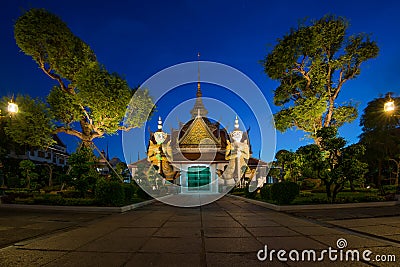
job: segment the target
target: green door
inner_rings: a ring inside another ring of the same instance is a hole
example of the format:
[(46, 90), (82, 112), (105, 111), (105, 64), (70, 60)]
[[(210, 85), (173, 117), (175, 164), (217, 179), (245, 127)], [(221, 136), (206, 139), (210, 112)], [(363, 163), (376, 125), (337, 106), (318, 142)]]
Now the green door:
[(211, 175), (209, 167), (199, 166), (193, 166), (188, 168), (188, 190), (196, 191), (199, 190), (210, 190), (210, 183)]

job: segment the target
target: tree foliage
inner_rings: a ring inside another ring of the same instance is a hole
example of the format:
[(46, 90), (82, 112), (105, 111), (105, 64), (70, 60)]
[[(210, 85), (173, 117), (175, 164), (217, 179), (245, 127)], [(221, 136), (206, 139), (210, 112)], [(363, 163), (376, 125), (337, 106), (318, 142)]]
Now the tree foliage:
[(321, 139), (320, 146), (313, 144), (301, 147), (295, 152), (304, 159), (303, 163), (304, 170), (311, 169), (315, 171), (316, 175), (317, 176), (312, 178), (319, 178), (325, 185), (327, 196), (333, 203), (338, 193), (343, 190), (344, 186), (348, 183), (352, 188), (355, 183), (362, 183), (368, 166), (360, 160), (365, 152), (364, 146), (360, 144), (355, 144), (345, 147), (346, 141), (341, 137), (337, 137), (337, 129), (333, 127), (326, 127), (317, 131), (317, 137)]
[(396, 110), (390, 113), (386, 113), (384, 110), (384, 105), (388, 100), (393, 100), (396, 107), (400, 107), (400, 97), (393, 97), (394, 93), (388, 93), (383, 97), (375, 98), (367, 104), (360, 121), (360, 126), (362, 126), (362, 133), (360, 136), (360, 142), (367, 148), (365, 158), (364, 160), (369, 164), (369, 171), (368, 175), (374, 183), (380, 186), (384, 177), (390, 177), (390, 173), (384, 171), (390, 169), (390, 164), (394, 164), (389, 159), (400, 159), (400, 116), (395, 116), (400, 114), (393, 114)]
[(23, 176), (26, 180), (26, 187), (29, 189), (31, 185), (31, 180), (32, 178), (37, 176), (37, 174), (32, 171), (35, 169), (35, 165), (32, 161), (28, 160), (22, 160), (19, 164), (20, 169)]
[(378, 46), (374, 43), (367, 34), (347, 35), (348, 23), (343, 17), (326, 16), (308, 25), (300, 25), (281, 38), (273, 49), (263, 60), (264, 71), (271, 78), (278, 81), (279, 85), (274, 92), (274, 104), (282, 108), (274, 115), (277, 129), (283, 132), (290, 128), (295, 127), (308, 133), (318, 144), (317, 131), (323, 127), (335, 126), (339, 127), (345, 123), (353, 121), (357, 116), (357, 110), (355, 105), (351, 103), (344, 103), (339, 105), (336, 101), (346, 81), (356, 78), (360, 73), (360, 68), (362, 63), (378, 55)]
[[(57, 85), (52, 88), (46, 102), (50, 105), (51, 114), (55, 121), (55, 132), (64, 132), (77, 137), (83, 141), (85, 145), (91, 143), (93, 139), (108, 134), (112, 134), (119, 130), (128, 130), (135, 127), (140, 127), (147, 119), (153, 107), (151, 98), (146, 90), (130, 88), (125, 79), (115, 73), (110, 73), (98, 62), (94, 53), (88, 45), (72, 33), (65, 23), (55, 15), (43, 9), (31, 9), (16, 20), (14, 33), (17, 44), (26, 55), (31, 56), (45, 74), (55, 81)], [(121, 121), (125, 114), (127, 108), (130, 115), (123, 125)]]
[[(27, 96), (18, 95), (15, 100), (19, 107), (19, 112), (13, 115), (7, 116), (4, 125), (4, 131), (10, 140), (20, 145), (25, 145), (35, 147), (45, 148), (51, 145), (55, 142), (51, 135), (54, 129), (54, 127), (50, 110), (44, 102), (37, 98), (33, 100), (31, 97)], [(1, 103), (2, 107), (6, 107), (9, 100), (4, 97)]]

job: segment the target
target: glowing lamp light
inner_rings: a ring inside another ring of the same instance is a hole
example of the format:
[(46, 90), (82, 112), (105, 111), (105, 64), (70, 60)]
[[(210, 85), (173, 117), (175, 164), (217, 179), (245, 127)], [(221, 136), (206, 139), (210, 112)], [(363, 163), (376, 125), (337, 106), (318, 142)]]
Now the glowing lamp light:
[(389, 101), (384, 104), (384, 111), (386, 112), (390, 112), (394, 111), (395, 107), (394, 101), (392, 100)]
[(8, 104), (8, 112), (13, 113), (13, 114), (18, 112), (18, 105), (16, 103), (10, 102)]

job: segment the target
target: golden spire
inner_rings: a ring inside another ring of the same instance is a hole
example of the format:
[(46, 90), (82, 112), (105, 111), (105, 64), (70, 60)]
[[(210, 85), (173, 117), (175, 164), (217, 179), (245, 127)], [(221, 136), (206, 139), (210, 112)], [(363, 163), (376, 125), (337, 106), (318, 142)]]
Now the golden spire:
[(206, 116), (208, 112), (205, 108), (202, 101), (202, 94), (200, 84), (200, 54), (198, 51), (198, 80), (196, 97), (196, 101), (194, 106), (190, 113), (191, 113), (192, 117), (192, 118), (196, 118), (197, 116), (204, 117)]
[(200, 52), (198, 52), (198, 78), (197, 91), (196, 95), (197, 97), (201, 97), (202, 95), (200, 85)]

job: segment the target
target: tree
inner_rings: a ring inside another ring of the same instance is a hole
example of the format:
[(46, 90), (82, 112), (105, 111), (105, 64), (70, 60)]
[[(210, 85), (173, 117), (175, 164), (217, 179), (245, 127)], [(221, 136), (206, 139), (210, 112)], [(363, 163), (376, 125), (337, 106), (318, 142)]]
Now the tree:
[[(75, 136), (82, 140), (84, 146), (89, 146), (95, 138), (108, 134), (113, 134), (119, 130), (128, 130), (142, 125), (147, 119), (153, 107), (151, 98), (146, 90), (130, 88), (125, 80), (115, 73), (110, 73), (98, 62), (94, 53), (87, 44), (73, 34), (64, 22), (56, 16), (43, 9), (31, 9), (16, 20), (14, 33), (17, 45), (26, 55), (31, 56), (45, 74), (56, 82), (47, 98), (51, 113), (55, 121), (54, 133), (63, 132)], [(121, 121), (125, 114), (128, 105), (128, 115), (122, 125)]]
[(130, 173), (127, 164), (124, 162), (118, 162), (115, 167), (116, 174), (117, 173), (122, 177), (123, 177), (124, 180), (130, 180)]
[(351, 145), (345, 148), (346, 142), (342, 137), (337, 137), (337, 129), (333, 127), (326, 127), (317, 131), (317, 137), (320, 138), (320, 147), (315, 144), (300, 147), (296, 152), (304, 157), (304, 168), (306, 169), (310, 168), (316, 170), (316, 176), (324, 183), (328, 199), (332, 202), (334, 202), (338, 193), (343, 190), (346, 183), (354, 184), (356, 182), (362, 181), (364, 175), (367, 169), (367, 164), (361, 162), (361, 157), (366, 149), (360, 144)]
[[(283, 181), (286, 176), (286, 172), (291, 173), (291, 165), (294, 160), (294, 153), (290, 151), (282, 149), (283, 150), (279, 150), (276, 154), (275, 157), (277, 160), (276, 164), (281, 168), (280, 175), (280, 179)], [(289, 170), (286, 169), (287, 165), (289, 165)]]
[(293, 29), (281, 39), (278, 39), (278, 43), (263, 61), (264, 71), (272, 79), (279, 81), (279, 85), (274, 92), (274, 104), (282, 108), (274, 115), (276, 128), (283, 132), (293, 127), (305, 131), (319, 146), (319, 140), (316, 135), (317, 131), (322, 128), (332, 126), (339, 127), (345, 123), (353, 121), (357, 116), (357, 109), (353, 103), (344, 103), (339, 105), (336, 101), (346, 82), (357, 77), (360, 73), (361, 64), (369, 59), (376, 57), (379, 49), (375, 42), (370, 40), (369, 35), (361, 34), (347, 36), (348, 22), (342, 17), (326, 16), (310, 25), (299, 25), (297, 29)]
[[(51, 135), (54, 129), (54, 124), (53, 124), (50, 110), (43, 101), (42, 102), (39, 98), (33, 99), (29, 96), (17, 95), (15, 102), (19, 105), (19, 110), (18, 114), (8, 117), (4, 124), (4, 132), (9, 139), (19, 145), (25, 146), (45, 148), (49, 146), (55, 142)], [(1, 104), (4, 108), (7, 105), (8, 99), (3, 97)]]
[[(362, 133), (360, 136), (360, 141), (366, 148), (365, 160), (369, 166), (369, 176), (375, 179), (375, 183), (379, 186), (381, 185), (384, 175), (384, 170), (389, 168), (389, 162), (386, 160), (395, 159), (400, 155), (400, 117), (385, 113), (383, 108), (386, 101), (392, 99), (398, 108), (400, 105), (400, 97), (392, 97), (394, 93), (388, 93), (383, 97), (376, 98), (368, 103), (364, 111), (360, 121), (360, 126), (362, 126)], [(388, 172), (386, 175), (390, 175)]]
[(32, 171), (35, 169), (35, 165), (32, 161), (28, 160), (22, 160), (19, 164), (19, 166), (23, 176), (25, 177), (26, 181), (26, 186), (29, 190), (30, 189), (31, 183), (31, 178), (36, 177), (36, 174)]

